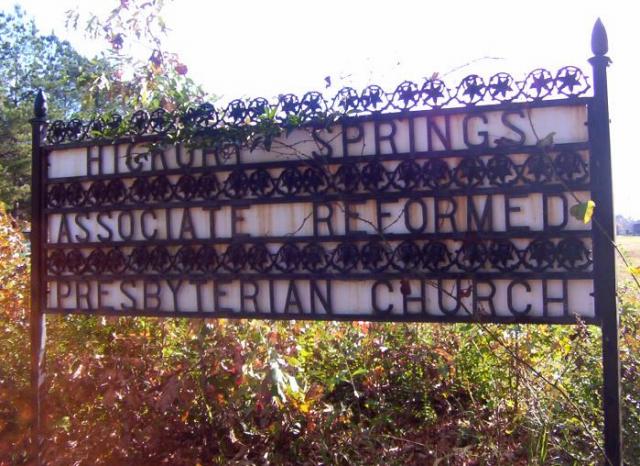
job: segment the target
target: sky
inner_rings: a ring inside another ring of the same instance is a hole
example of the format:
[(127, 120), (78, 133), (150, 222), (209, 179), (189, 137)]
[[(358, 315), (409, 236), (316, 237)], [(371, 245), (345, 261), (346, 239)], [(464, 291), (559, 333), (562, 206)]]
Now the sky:
[[(640, 62), (637, 57), (640, 35), (635, 8), (630, 1), (555, 1), (540, 0), (523, 2), (490, 0), (476, 1), (359, 1), (355, 0), (289, 1), (239, 0), (233, 1), (175, 0), (167, 5), (164, 17), (171, 30), (166, 41), (167, 48), (176, 52), (189, 69), (189, 75), (209, 92), (226, 101), (239, 97), (271, 96), (289, 92), (300, 94), (310, 90), (325, 90), (325, 76), (330, 76), (333, 86), (325, 91), (330, 95), (345, 84), (360, 88), (373, 82), (389, 89), (406, 79), (417, 81), (436, 72), (455, 85), (468, 73), (488, 77), (500, 70), (520, 78), (540, 66), (554, 71), (561, 66), (574, 65), (591, 75), (589, 62), (591, 31), (596, 18), (601, 17), (607, 30), (610, 45), (609, 92), (616, 213), (640, 219), (640, 166), (636, 135), (640, 130), (638, 80), (640, 76)], [(35, 20), (42, 32), (53, 32), (69, 41), (82, 53), (92, 55), (103, 46), (64, 29), (64, 11), (76, 7), (84, 11), (108, 10), (116, 0), (23, 0), (18, 2)], [(11, 9), (16, 0), (0, 0), (0, 9)]]

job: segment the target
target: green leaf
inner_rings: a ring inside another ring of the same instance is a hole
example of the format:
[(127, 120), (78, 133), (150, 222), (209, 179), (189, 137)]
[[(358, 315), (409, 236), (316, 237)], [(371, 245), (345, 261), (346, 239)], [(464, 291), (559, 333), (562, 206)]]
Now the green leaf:
[(576, 204), (570, 208), (570, 214), (575, 218), (581, 221), (585, 224), (589, 223), (591, 221), (595, 207), (595, 202), (592, 200), (588, 200), (588, 201)]
[(368, 372), (369, 371), (365, 368), (359, 368), (357, 369), (351, 373), (351, 377), (354, 378), (361, 375), (366, 375)]

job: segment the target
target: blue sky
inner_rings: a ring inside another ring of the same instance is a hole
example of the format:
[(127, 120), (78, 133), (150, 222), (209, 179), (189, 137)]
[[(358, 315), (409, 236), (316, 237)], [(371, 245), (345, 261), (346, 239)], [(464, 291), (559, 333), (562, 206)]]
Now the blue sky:
[[(175, 0), (167, 5), (165, 18), (171, 30), (167, 43), (189, 67), (190, 75), (208, 91), (226, 100), (242, 96), (270, 96), (282, 93), (324, 89), (324, 76), (330, 75), (335, 86), (352, 85), (358, 88), (373, 82), (390, 88), (404, 79), (419, 80), (436, 72), (455, 82), (464, 75), (474, 73), (486, 76), (504, 70), (520, 77), (537, 66), (554, 70), (563, 65), (577, 65), (590, 75), (590, 34), (595, 18), (601, 17), (608, 31), (612, 64), (609, 75), (616, 212), (640, 219), (640, 167), (636, 136), (640, 128), (640, 101), (636, 82), (640, 74), (637, 47), (640, 42), (640, 34), (633, 2), (611, 1), (543, 1), (527, 2), (502, 1), (464, 2), (397, 1), (390, 2), (325, 0), (321, 2), (297, 1), (237, 1)], [(77, 6), (82, 10), (109, 9), (113, 1), (43, 0), (23, 0), (19, 2), (30, 15), (34, 15), (42, 32), (54, 31), (86, 54), (93, 54), (102, 47), (64, 29), (64, 11)], [(11, 8), (15, 1), (0, 0), (0, 9)]]

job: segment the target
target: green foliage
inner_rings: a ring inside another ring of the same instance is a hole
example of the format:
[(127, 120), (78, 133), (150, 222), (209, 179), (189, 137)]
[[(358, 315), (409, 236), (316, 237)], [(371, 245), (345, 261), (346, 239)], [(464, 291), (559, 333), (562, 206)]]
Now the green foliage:
[[(29, 19), (20, 7), (16, 7), (12, 13), (0, 12), (0, 21), (1, 42), (0, 51), (0, 77), (2, 84), (2, 95), (5, 105), (15, 108), (22, 108), (23, 104), (32, 109), (36, 88), (44, 88), (53, 104), (50, 110), (53, 117), (69, 117), (81, 110), (80, 103), (85, 90), (77, 85), (77, 81), (91, 64), (88, 60), (79, 55), (66, 41), (60, 41), (56, 36), (39, 34), (32, 19)], [(26, 123), (31, 115), (27, 114)]]
[(49, 120), (79, 118), (89, 119), (99, 114), (114, 112), (130, 114), (134, 109), (163, 107), (168, 110), (186, 108), (187, 104), (202, 102), (206, 95), (187, 75), (185, 66), (167, 59), (166, 63), (138, 62), (127, 56), (106, 52), (95, 58), (89, 59), (81, 55), (67, 42), (61, 40), (54, 35), (41, 35), (33, 22), (19, 6), (11, 12), (0, 12), (0, 204), (26, 215), (29, 205), (31, 129), (29, 122), (33, 115), (33, 100), (37, 89), (42, 88), (48, 97)]
[(86, 76), (93, 78), (93, 88), (103, 92), (106, 97), (101, 104), (114, 103), (117, 108), (126, 108), (128, 113), (136, 109), (162, 108), (172, 111), (203, 102), (208, 97), (194, 81), (187, 77), (188, 67), (180, 61), (178, 55), (164, 49), (163, 40), (167, 27), (161, 14), (165, 0), (112, 0), (113, 9), (103, 16), (99, 16), (91, 12), (83, 12), (78, 8), (67, 11), (67, 27), (84, 32), (89, 40), (101, 40), (106, 47), (101, 54), (101, 60), (109, 64), (109, 71)]
[(36, 89), (43, 88), (49, 99), (49, 114), (51, 118), (68, 118), (79, 115), (86, 115), (104, 110), (98, 103), (100, 94), (92, 91), (91, 75), (104, 73), (109, 67), (105, 61), (89, 60), (81, 56), (65, 41), (59, 40), (55, 35), (39, 35), (34, 22), (17, 6), (13, 12), (0, 12), (0, 203), (24, 212), (28, 206), (30, 175), (30, 155), (31, 131), (29, 120), (33, 115), (33, 101)]

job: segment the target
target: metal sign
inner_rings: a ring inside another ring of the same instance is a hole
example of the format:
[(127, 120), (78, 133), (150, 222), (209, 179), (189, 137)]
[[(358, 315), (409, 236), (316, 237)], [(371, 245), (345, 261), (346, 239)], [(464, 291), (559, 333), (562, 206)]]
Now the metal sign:
[[(549, 105), (532, 102), (526, 108), (495, 106), (456, 110), (374, 114), (347, 118), (324, 130), (297, 129), (274, 141), (269, 149), (255, 150), (238, 146), (224, 157), (219, 151), (171, 145), (151, 151), (145, 143), (87, 140), (73, 146), (53, 145), (47, 155), (46, 190), (47, 312), (102, 312), (112, 314), (404, 320), (467, 320), (478, 316), (503, 320), (574, 321), (575, 315), (594, 320), (591, 228), (568, 214), (571, 205), (591, 198), (586, 102), (569, 99)], [(576, 79), (575, 94), (589, 89), (584, 78), (576, 68), (563, 68), (553, 80), (554, 89), (569, 90), (562, 79)], [(554, 146), (541, 146), (536, 134), (554, 134)]]
[[(606, 35), (599, 25), (594, 31), (594, 88), (580, 69), (569, 65), (553, 73), (539, 68), (520, 81), (503, 72), (484, 80), (472, 74), (450, 89), (439, 79), (402, 83), (392, 93), (371, 85), (359, 93), (347, 87), (330, 99), (312, 91), (301, 98), (288, 94), (271, 103), (264, 99), (237, 100), (218, 110), (208, 103), (184, 114), (135, 112), (128, 120), (128, 135), (108, 139), (110, 128), (122, 127), (122, 118), (46, 123), (45, 111), (36, 104), (34, 127), (33, 241), (35, 314), (52, 313), (289, 319), (454, 322), (523, 322), (576, 323), (576, 319), (603, 326), (608, 350), (617, 350), (617, 322), (612, 248), (613, 226), (606, 90)], [(596, 201), (595, 221), (586, 224), (570, 215), (571, 207), (591, 199)], [(172, 144), (178, 125), (199, 138), (200, 144)], [(266, 119), (285, 129), (276, 138), (256, 130)], [(617, 368), (605, 369), (611, 381)]]

